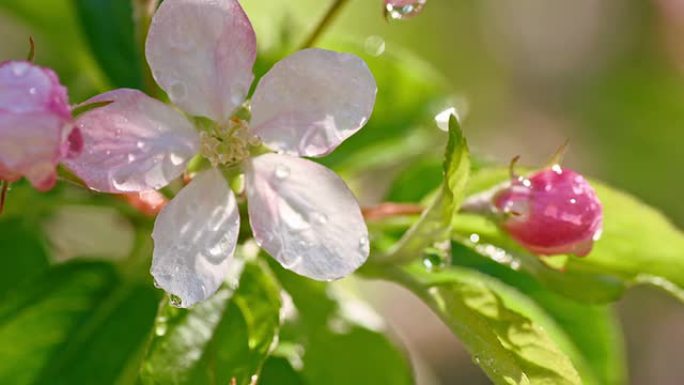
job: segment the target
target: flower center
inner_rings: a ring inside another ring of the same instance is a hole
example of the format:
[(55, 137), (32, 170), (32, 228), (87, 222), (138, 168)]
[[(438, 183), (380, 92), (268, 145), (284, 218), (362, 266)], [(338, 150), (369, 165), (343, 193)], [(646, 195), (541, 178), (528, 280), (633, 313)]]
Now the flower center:
[(202, 131), (200, 135), (200, 154), (204, 157), (209, 160), (212, 166), (216, 167), (220, 165), (230, 167), (238, 164), (249, 157), (251, 148), (261, 146), (261, 140), (250, 132), (247, 122), (233, 117), (227, 125), (217, 125), (212, 127), (206, 131)]

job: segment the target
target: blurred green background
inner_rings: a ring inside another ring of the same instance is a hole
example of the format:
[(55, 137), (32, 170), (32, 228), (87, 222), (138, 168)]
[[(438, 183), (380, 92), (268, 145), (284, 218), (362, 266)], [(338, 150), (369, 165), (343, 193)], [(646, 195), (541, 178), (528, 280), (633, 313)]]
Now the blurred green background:
[[(567, 165), (630, 192), (663, 211), (680, 227), (684, 226), (684, 152), (680, 147), (684, 137), (684, 0), (429, 0), (422, 16), (403, 22), (385, 22), (381, 12), (381, 0), (352, 0), (325, 37), (352, 41), (366, 47), (368, 58), (387, 52), (405, 50), (429, 63), (443, 76), (443, 85), (463, 117), (464, 129), (476, 154), (481, 158), (504, 163), (520, 154), (525, 164), (540, 165), (566, 138), (572, 143), (566, 159)], [(26, 57), (28, 35), (34, 36), (38, 47), (37, 63), (54, 67), (70, 91), (72, 102), (78, 102), (109, 87), (87, 44), (71, 0), (0, 0), (0, 60)], [(670, 299), (652, 290), (633, 290), (620, 304), (630, 361), (630, 375), (632, 384), (679, 385), (684, 375), (680, 362), (684, 344), (684, 309)], [(384, 284), (377, 302), (402, 340), (419, 353), (415, 358), (423, 384), (484, 384), (488, 383), (451, 335), (415, 299)], [(319, 0), (245, 0), (241, 1), (256, 28), (261, 50), (277, 50), (285, 29), (292, 42), (302, 41), (326, 10), (327, 2)]]

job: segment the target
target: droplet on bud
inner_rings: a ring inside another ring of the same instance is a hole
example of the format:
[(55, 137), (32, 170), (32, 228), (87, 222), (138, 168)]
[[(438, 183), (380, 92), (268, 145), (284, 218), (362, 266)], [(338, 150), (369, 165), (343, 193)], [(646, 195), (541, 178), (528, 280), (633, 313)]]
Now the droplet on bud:
[(510, 236), (527, 249), (538, 255), (573, 254), (579, 256), (586, 256), (591, 250), (602, 229), (602, 206), (594, 190), (582, 176), (571, 170), (561, 168), (558, 164), (540, 171), (527, 178), (512, 178), (510, 185), (496, 193), (493, 199), (494, 206), (502, 218), (501, 226)]
[(427, 0), (385, 0), (385, 13), (386, 17), (397, 20), (401, 20), (411, 18), (419, 14), (426, 4)]

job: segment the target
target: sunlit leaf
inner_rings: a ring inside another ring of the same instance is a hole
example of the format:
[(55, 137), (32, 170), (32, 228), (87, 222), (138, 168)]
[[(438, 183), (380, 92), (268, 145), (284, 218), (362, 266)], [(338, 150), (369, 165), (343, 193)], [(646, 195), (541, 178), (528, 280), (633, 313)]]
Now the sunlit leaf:
[(424, 210), (419, 220), (408, 229), (402, 238), (384, 259), (395, 263), (408, 262), (421, 255), (426, 248), (436, 243), (447, 240), (455, 217), (464, 195), (470, 171), (470, 163), (468, 146), (456, 116), (451, 115), (449, 122), (449, 134), (443, 166), (444, 182), (429, 207)]
[(278, 332), (280, 303), (279, 292), (274, 279), (257, 264), (246, 264), (238, 288), (234, 291), (227, 287), (221, 289), (209, 299), (189, 309), (174, 308), (168, 301), (162, 302), (157, 317), (154, 336), (142, 366), (141, 379), (144, 384), (232, 384), (243, 385), (250, 384), (253, 376), (257, 375)]
[(555, 327), (546, 327), (547, 331), (556, 331), (550, 335), (556, 342), (563, 345), (564, 350), (570, 357), (580, 374), (585, 385), (620, 385), (625, 383), (626, 365), (620, 328), (614, 313), (610, 307), (603, 305), (595, 305), (578, 302), (549, 290), (542, 285), (538, 280), (528, 273), (511, 269), (488, 258), (483, 256), (466, 246), (454, 242), (452, 245), (453, 265), (474, 269), (496, 278), (520, 291), (541, 307), (548, 317), (547, 322), (552, 322)]
[(475, 360), (495, 384), (547, 384), (570, 385), (582, 383), (579, 376), (570, 359), (556, 343), (543, 326), (525, 314), (533, 314), (539, 317), (543, 312), (531, 301), (512, 288), (478, 272), (459, 268), (446, 269), (439, 272), (428, 272), (420, 263), (404, 269), (395, 269), (389, 277), (408, 288), (429, 305), (453, 332), (459, 337)]
[(301, 373), (301, 379), (307, 384), (344, 385), (355, 384), (394, 385), (406, 385), (413, 384), (412, 374), (408, 361), (394, 343), (381, 333), (352, 319), (342, 311), (341, 304), (332, 293), (331, 288), (320, 282), (315, 282), (293, 274), (276, 265), (272, 264), (284, 289), (289, 293), (296, 309), (296, 316), (284, 325), (280, 341), (301, 347), (302, 357), (295, 357), (301, 361), (302, 369), (296, 372)]

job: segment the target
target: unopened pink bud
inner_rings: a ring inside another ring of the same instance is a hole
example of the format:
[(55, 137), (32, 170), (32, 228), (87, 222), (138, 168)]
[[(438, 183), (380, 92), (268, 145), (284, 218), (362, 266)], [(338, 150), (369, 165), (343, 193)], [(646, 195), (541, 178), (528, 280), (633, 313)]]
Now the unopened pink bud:
[(594, 242), (600, 235), (602, 228), (602, 206), (594, 190), (585, 178), (570, 169), (562, 169), (559, 165), (540, 171), (527, 178), (514, 178), (509, 186), (498, 192), (494, 197), (493, 203), (495, 207), (503, 216), (502, 227), (518, 242), (533, 253), (541, 255), (570, 254), (585, 256), (591, 251)]
[(10, 61), (0, 64), (0, 180), (13, 181), (25, 176), (35, 188), (44, 191), (53, 187), (56, 181), (56, 166), (63, 158), (75, 156), (81, 151), (83, 142), (79, 131), (74, 128), (66, 90), (60, 83), (58, 77), (52, 70), (40, 67), (26, 61)]

